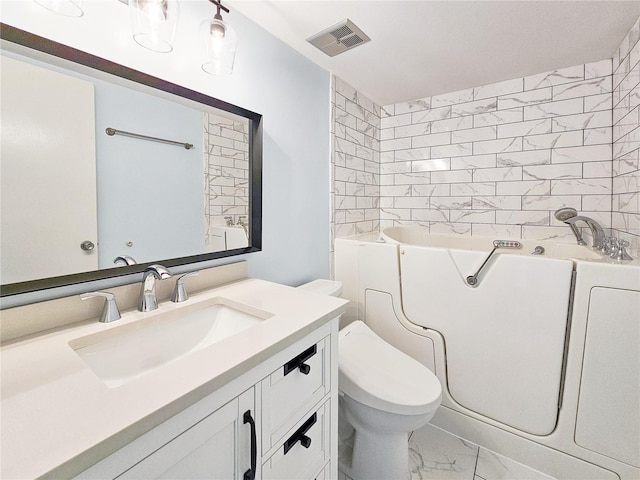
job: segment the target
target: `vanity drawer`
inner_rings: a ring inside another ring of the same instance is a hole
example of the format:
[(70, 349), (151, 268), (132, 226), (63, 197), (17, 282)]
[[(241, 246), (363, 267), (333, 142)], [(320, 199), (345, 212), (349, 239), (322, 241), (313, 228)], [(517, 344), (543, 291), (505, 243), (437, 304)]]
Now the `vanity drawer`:
[(330, 391), (330, 359), (329, 338), (327, 337), (301, 351), (262, 381), (262, 417), (263, 447), (265, 451), (280, 441), (289, 429)]
[(330, 452), (330, 409), (328, 400), (316, 411), (308, 415), (289, 432), (280, 446), (267, 461), (263, 464), (262, 475), (263, 480), (277, 480), (292, 479), (296, 480), (315, 479), (329, 458)]

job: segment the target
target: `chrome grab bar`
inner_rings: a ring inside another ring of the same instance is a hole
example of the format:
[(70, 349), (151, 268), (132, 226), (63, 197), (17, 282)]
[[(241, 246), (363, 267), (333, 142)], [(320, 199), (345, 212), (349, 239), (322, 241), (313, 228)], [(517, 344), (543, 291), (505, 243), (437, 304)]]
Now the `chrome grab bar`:
[(469, 286), (475, 287), (478, 283), (478, 276), (481, 272), (492, 256), (498, 248), (503, 248), (518, 249), (522, 247), (522, 245), (519, 241), (507, 240), (494, 240), (493, 245), (494, 247), (484, 261), (475, 274), (466, 277), (466, 281)]

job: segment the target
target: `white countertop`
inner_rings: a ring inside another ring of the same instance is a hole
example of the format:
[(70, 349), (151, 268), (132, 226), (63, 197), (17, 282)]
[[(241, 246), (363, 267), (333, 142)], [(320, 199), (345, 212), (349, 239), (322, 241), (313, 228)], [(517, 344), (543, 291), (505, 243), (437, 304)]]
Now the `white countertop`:
[[(35, 478), (87, 454), (96, 457), (96, 446), (109, 439), (123, 445), (198, 399), (185, 400), (185, 395), (198, 389), (200, 397), (214, 391), (345, 311), (347, 301), (256, 279), (246, 279), (232, 284), (193, 294), (185, 304), (162, 303), (156, 311), (148, 313), (133, 311), (122, 312), (122, 319), (109, 324), (99, 323), (96, 318), (14, 342), (1, 348), (1, 457), (0, 479)], [(95, 375), (69, 345), (69, 341), (209, 299), (223, 297), (272, 313), (272, 317), (251, 328), (199, 351), (190, 354), (119, 387), (109, 388)]]

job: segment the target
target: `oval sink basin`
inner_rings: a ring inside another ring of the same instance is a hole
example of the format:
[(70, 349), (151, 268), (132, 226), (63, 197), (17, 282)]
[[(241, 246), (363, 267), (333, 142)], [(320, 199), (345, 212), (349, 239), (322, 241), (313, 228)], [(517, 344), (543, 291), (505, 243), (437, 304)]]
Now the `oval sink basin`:
[(216, 298), (206, 302), (192, 305), (161, 313), (118, 327), (112, 328), (106, 331), (73, 340), (68, 344), (102, 381), (109, 387), (117, 387), (189, 354), (202, 349), (245, 330), (272, 316), (272, 314), (222, 298)]

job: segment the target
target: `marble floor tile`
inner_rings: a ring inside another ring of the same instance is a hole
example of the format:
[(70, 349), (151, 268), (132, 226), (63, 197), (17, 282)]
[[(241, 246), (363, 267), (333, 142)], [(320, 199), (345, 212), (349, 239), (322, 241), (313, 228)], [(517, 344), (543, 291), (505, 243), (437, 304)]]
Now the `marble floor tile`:
[(508, 458), (480, 447), (475, 475), (483, 480), (555, 480), (551, 477), (528, 467)]
[(409, 449), (411, 480), (474, 480), (474, 474), (479, 447), (462, 439), (429, 424), (412, 433), (409, 442)]

